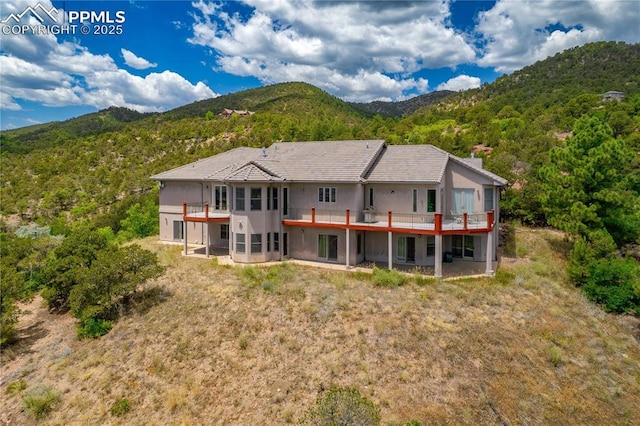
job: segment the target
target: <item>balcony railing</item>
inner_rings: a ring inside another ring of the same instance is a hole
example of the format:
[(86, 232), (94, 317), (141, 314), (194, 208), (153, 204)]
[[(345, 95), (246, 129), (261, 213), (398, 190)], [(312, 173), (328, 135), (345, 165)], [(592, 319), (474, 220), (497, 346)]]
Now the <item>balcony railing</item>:
[(355, 212), (331, 210), (312, 209), (290, 209), (289, 214), (285, 220), (289, 221), (323, 225), (326, 224), (358, 226), (383, 227), (403, 229), (443, 231), (492, 229), (494, 218), (493, 211), (478, 213), (466, 213), (450, 215), (443, 215), (439, 213), (415, 214), (389, 212), (385, 213), (368, 210), (364, 210)]
[(225, 210), (215, 210), (210, 207), (208, 203), (199, 203), (183, 203), (183, 217), (193, 219), (224, 219), (229, 217), (229, 212)]

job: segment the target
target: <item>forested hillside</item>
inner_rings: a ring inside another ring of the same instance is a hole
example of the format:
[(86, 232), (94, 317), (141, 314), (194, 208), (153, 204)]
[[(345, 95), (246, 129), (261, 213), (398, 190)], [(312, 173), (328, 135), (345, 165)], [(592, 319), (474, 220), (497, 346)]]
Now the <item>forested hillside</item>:
[[(292, 141), (379, 138), (393, 144), (432, 144), (464, 157), (473, 152), (485, 159), (486, 168), (510, 180), (502, 201), (503, 218), (526, 223), (561, 227), (583, 245), (580, 259), (620, 258), (620, 253), (633, 253), (640, 237), (640, 161), (640, 45), (601, 42), (571, 49), (478, 88), (449, 96), (402, 118), (373, 117), (307, 83), (290, 83), (268, 86), (190, 104), (162, 114), (143, 114), (115, 107), (60, 123), (49, 123), (1, 133), (1, 210), (4, 231), (11, 231), (20, 225), (36, 223), (51, 228), (52, 233), (67, 235), (80, 224), (117, 235), (121, 230), (129, 236), (142, 236), (154, 230), (143, 221), (154, 221), (157, 198), (150, 175), (239, 146), (267, 146), (278, 140)], [(552, 185), (580, 185), (574, 193), (548, 194)], [(577, 280), (581, 286), (605, 267), (580, 271)], [(225, 108), (255, 112), (249, 116), (222, 117), (219, 113)], [(602, 94), (611, 90), (624, 92), (624, 100), (603, 102)], [(640, 300), (640, 286), (628, 281), (627, 300)], [(636, 270), (631, 262), (619, 267), (633, 275)], [(561, 178), (577, 174), (588, 176), (580, 181)]]

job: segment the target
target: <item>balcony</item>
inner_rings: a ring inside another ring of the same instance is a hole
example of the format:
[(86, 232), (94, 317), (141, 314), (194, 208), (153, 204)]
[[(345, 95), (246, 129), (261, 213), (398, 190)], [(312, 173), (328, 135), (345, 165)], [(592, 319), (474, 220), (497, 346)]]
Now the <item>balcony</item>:
[(210, 208), (208, 203), (183, 203), (183, 220), (193, 222), (229, 222), (230, 214), (228, 211), (214, 210)]
[(426, 234), (478, 233), (485, 233), (493, 230), (494, 220), (494, 211), (479, 213), (465, 213), (458, 215), (451, 215), (445, 216), (440, 213), (412, 214), (388, 212), (384, 213), (366, 210), (356, 212), (331, 210), (312, 209), (290, 209), (288, 217), (283, 220), (284, 225), (295, 226), (310, 226), (345, 229), (372, 230)]

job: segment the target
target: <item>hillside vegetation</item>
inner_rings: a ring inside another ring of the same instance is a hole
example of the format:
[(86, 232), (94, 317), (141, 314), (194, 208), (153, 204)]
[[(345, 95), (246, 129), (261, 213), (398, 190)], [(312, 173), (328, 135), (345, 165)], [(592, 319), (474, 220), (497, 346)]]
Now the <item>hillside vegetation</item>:
[[(205, 260), (181, 257), (179, 247), (159, 244), (153, 236), (141, 244), (157, 253), (167, 271), (107, 335), (98, 340), (74, 340), (74, 324), (67, 315), (49, 314), (36, 299), (19, 325), (20, 343), (16, 347), (3, 351), (0, 400), (3, 420), (12, 424), (298, 424), (321, 393), (333, 386), (354, 387), (379, 408), (382, 424), (584, 424), (637, 425), (640, 421), (640, 350), (636, 319), (608, 315), (587, 302), (576, 288), (567, 284), (564, 269), (567, 244), (558, 232), (517, 227), (513, 246), (514, 258), (505, 257), (495, 278), (439, 282), (409, 276), (406, 285), (389, 289), (374, 286), (369, 274), (324, 270), (286, 263), (268, 268), (228, 268)], [(35, 401), (51, 410), (36, 419), (36, 409), (24, 401)]]

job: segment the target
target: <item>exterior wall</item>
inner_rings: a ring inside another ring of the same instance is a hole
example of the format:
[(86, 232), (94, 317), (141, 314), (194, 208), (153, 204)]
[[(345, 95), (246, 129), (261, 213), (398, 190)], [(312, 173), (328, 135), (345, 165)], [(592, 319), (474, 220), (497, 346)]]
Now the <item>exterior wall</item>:
[[(159, 232), (161, 241), (174, 241), (173, 224), (174, 221), (182, 221), (183, 207), (183, 202), (192, 203), (210, 202), (210, 191), (205, 188), (206, 183), (202, 185), (197, 182), (177, 182), (170, 181), (164, 182), (159, 192), (159, 216), (160, 220), (159, 225), (160, 230)], [(193, 243), (202, 244), (204, 240), (203, 228), (201, 224), (190, 224), (187, 235), (189, 243)]]
[[(306, 227), (289, 227), (285, 230), (289, 235), (289, 257), (297, 259), (342, 264), (346, 264), (346, 235), (344, 230)], [(329, 260), (318, 257), (318, 236), (320, 234), (337, 236), (337, 260)], [(352, 256), (350, 264), (353, 264), (354, 257)], [(353, 238), (352, 238), (352, 246), (356, 244)]]
[[(257, 263), (281, 259), (281, 248), (276, 253), (273, 249), (273, 233), (280, 233), (280, 245), (282, 244), (281, 227), (282, 192), (278, 185), (268, 184), (254, 184), (249, 183), (229, 187), (232, 195), (229, 199), (232, 207), (232, 215), (230, 221), (230, 227), (232, 242), (231, 258), (236, 262), (245, 263)], [(268, 210), (267, 187), (277, 188), (278, 194), (278, 210)], [(245, 187), (245, 210), (241, 211), (236, 211), (235, 187)], [(261, 188), (261, 210), (251, 210), (251, 188)], [(262, 248), (260, 253), (251, 253), (251, 234), (261, 234)], [(236, 234), (245, 234), (245, 253), (238, 253), (236, 245)], [(267, 250), (267, 234), (271, 234), (271, 238), (269, 250)]]
[(417, 211), (415, 214), (427, 214), (427, 189), (436, 190), (436, 212), (439, 212), (441, 202), (438, 196), (438, 185), (423, 185), (417, 184), (413, 185), (407, 184), (366, 184), (364, 189), (366, 205), (369, 206), (370, 189), (373, 189), (374, 195), (373, 207), (380, 213), (384, 213), (388, 212), (413, 214), (413, 189), (417, 189)]
[[(392, 233), (392, 262), (395, 264), (401, 264), (421, 266), (433, 266), (435, 262), (435, 256), (427, 256), (427, 236), (422, 236), (407, 234)], [(386, 267), (388, 263), (388, 232), (366, 232), (365, 255), (365, 260), (375, 262)], [(414, 261), (402, 260), (398, 259), (398, 237), (414, 238), (415, 244), (415, 257)]]
[[(289, 204), (292, 209), (310, 209), (314, 207), (318, 210), (326, 210), (345, 211), (349, 209), (353, 211), (360, 211), (363, 207), (363, 196), (362, 191), (364, 187), (360, 184), (312, 183), (294, 183), (289, 185)], [(329, 203), (319, 202), (318, 197), (318, 188), (325, 187), (336, 188), (336, 203)]]
[(443, 213), (446, 215), (451, 214), (452, 208), (453, 189), (475, 189), (474, 200), (474, 212), (484, 212), (484, 193), (483, 188), (486, 186), (493, 186), (493, 182), (487, 178), (457, 163), (450, 161), (447, 165), (444, 176), (444, 206)]

